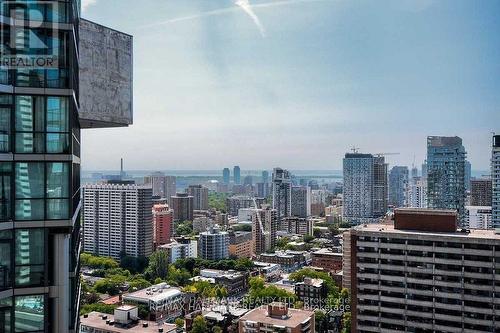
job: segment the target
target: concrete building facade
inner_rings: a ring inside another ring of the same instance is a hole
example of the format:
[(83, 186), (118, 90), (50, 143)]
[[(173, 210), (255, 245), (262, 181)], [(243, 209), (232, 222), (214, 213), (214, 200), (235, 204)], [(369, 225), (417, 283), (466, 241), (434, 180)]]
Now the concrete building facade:
[(497, 313), (498, 301), (495, 291), (498, 285), (495, 259), (500, 249), (500, 236), (492, 230), (472, 230), (465, 232), (457, 231), (458, 213), (454, 210), (396, 209), (393, 223), (359, 226), (351, 230), (349, 265), (351, 269), (352, 332), (396, 331), (411, 332), (417, 331), (450, 332), (496, 332), (500, 327), (499, 317)]
[(149, 256), (153, 250), (152, 192), (151, 188), (142, 186), (126, 184), (93, 184), (83, 186), (83, 251), (97, 255), (120, 259), (122, 254), (135, 257)]

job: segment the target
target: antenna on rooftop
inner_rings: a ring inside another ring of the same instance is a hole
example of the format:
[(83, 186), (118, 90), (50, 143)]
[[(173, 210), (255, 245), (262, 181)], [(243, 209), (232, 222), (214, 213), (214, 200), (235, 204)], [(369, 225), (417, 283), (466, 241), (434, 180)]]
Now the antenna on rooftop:
[(360, 148), (358, 147), (353, 146), (351, 149), (352, 152), (356, 154), (357, 153), (358, 153)]

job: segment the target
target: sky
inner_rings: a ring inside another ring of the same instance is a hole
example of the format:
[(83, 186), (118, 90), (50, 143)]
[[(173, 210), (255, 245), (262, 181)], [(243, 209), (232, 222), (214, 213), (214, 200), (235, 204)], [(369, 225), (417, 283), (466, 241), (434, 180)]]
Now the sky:
[(118, 169), (121, 156), (128, 170), (208, 170), (239, 165), (246, 170), (267, 169), (278, 166), (294, 170), (341, 170), (343, 155), (353, 147), (367, 153), (400, 153), (386, 156), (390, 165), (420, 165), (426, 156), (426, 136), (431, 135), (461, 136), (474, 170), (488, 170), (491, 153), (491, 132), (500, 133), (500, 1), (424, 0), (364, 1), (318, 0), (83, 0), (83, 17), (134, 35), (134, 124), (128, 128), (84, 130), (82, 161), (84, 170)]

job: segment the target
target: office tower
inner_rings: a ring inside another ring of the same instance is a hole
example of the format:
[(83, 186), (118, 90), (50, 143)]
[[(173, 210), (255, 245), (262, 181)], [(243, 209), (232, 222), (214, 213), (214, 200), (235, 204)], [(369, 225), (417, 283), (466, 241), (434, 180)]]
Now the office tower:
[(409, 174), (408, 167), (404, 166), (394, 166), (391, 170), (389, 174), (389, 204), (395, 208), (407, 206), (408, 202), (408, 197), (407, 199), (409, 180)]
[(173, 210), (169, 209), (168, 205), (164, 204), (158, 204), (153, 206), (152, 210), (153, 218), (153, 223), (154, 235), (153, 239), (155, 248), (161, 245), (165, 244), (170, 243), (171, 237), (173, 237), (174, 230), (173, 219)]
[(233, 170), (234, 184), (241, 184), (241, 171), (239, 166), (234, 166)]
[(355, 224), (376, 222), (381, 217), (385, 215), (387, 211), (387, 165), (383, 156), (375, 156), (371, 154), (347, 153), (343, 161), (344, 188), (343, 186), (344, 195), (343, 212), (345, 221)]
[(152, 253), (153, 245), (152, 189), (148, 187), (128, 183), (124, 184), (112, 183), (86, 185), (83, 188), (83, 247), (84, 251), (92, 254), (120, 259), (123, 254), (135, 257), (148, 256)]
[(144, 181), (145, 185), (151, 186), (153, 195), (155, 197), (170, 199), (170, 197), (176, 194), (176, 176), (166, 176), (161, 172), (156, 172), (151, 175), (144, 177)]
[(492, 206), (465, 206), (466, 214), (466, 221), (469, 228), (474, 229), (492, 229)]
[(267, 198), (269, 195), (269, 185), (266, 181), (266, 183), (261, 182), (256, 184), (257, 190), (257, 196), (261, 198)]
[(229, 236), (228, 232), (219, 231), (221, 229), (217, 226), (211, 226), (207, 231), (200, 233), (199, 237), (198, 246), (198, 257), (203, 259), (210, 260), (220, 260), (229, 258)]
[(488, 178), (482, 179), (471, 179), (471, 199), (470, 206), (492, 206), (492, 180)]
[(414, 208), (427, 208), (427, 179), (420, 177), (416, 177), (411, 179), (408, 194), (408, 206)]
[(248, 175), (244, 177), (244, 179), (243, 184), (247, 186), (252, 186), (253, 184), (253, 177), (250, 175)]
[[(122, 59), (121, 75), (115, 80), (99, 87), (106, 94), (117, 87), (117, 83), (129, 89), (129, 102), (132, 92), (130, 75), (132, 63), (125, 53), (131, 51), (132, 37), (116, 31), (110, 36), (110, 29), (80, 18), (79, 1), (0, 1), (2, 21), (0, 27), (1, 42), (0, 95), (0, 187), (0, 332), (74, 332), (78, 326), (80, 227), (80, 139), (81, 129), (115, 126), (126, 126), (131, 123), (131, 102), (128, 109), (108, 107), (113, 103), (127, 104), (127, 97), (115, 93), (113, 102), (101, 99), (101, 93), (90, 100), (93, 84), (100, 80), (107, 82), (117, 73), (108, 67), (114, 63), (113, 59), (106, 61), (106, 54), (112, 52)], [(100, 59), (100, 75), (86, 65), (94, 66), (93, 60), (89, 55), (99, 49), (104, 58)], [(98, 43), (103, 40), (109, 41), (105, 46)], [(125, 118), (117, 119), (119, 112)], [(10, 67), (4, 67), (10, 61)]]
[(500, 245), (500, 235), (493, 230), (471, 230), (466, 233), (457, 230), (457, 212), (452, 210), (396, 209), (393, 223), (359, 226), (351, 230), (351, 272), (351, 288), (352, 332), (412, 331), (425, 332), (498, 332), (498, 322), (494, 314), (498, 306), (498, 297), (494, 292), (494, 287), (498, 282), (495, 263)]
[(471, 179), (472, 169), (471, 163), (467, 160), (465, 162), (465, 172), (464, 176), (465, 180), (465, 187), (467, 191), (470, 191), (470, 183)]
[(193, 209), (196, 210), (208, 210), (208, 188), (204, 187), (201, 185), (190, 185), (187, 190), (188, 195), (193, 197)]
[(460, 225), (465, 228), (465, 200), (466, 196), (465, 187), (465, 164), (466, 152), (462, 143), (462, 139), (458, 137), (429, 136), (427, 139), (427, 191), (428, 208), (435, 209), (452, 209), (458, 211)]
[(278, 224), (282, 217), (291, 216), (291, 192), (292, 188), (291, 175), (288, 171), (280, 168), (276, 168), (273, 170), (272, 181), (273, 209), (277, 210)]
[(305, 218), (311, 216), (311, 191), (310, 187), (306, 186), (292, 186), (291, 193), (291, 215), (293, 216)]
[(491, 167), (492, 191), (492, 223), (494, 228), (500, 228), (500, 135), (494, 135), (493, 138), (492, 150)]
[(229, 184), (230, 182), (230, 172), (229, 168), (224, 168), (223, 171), (223, 183), (225, 184)]
[(261, 178), (262, 183), (268, 183), (269, 181), (269, 172), (267, 171), (262, 171)]
[(171, 197), (171, 207), (174, 212), (174, 221), (193, 221), (194, 202), (194, 198), (186, 193), (177, 193), (176, 195)]
[(253, 250), (256, 255), (267, 251), (272, 249), (275, 245), (276, 239), (276, 232), (278, 229), (278, 214), (276, 210), (272, 209), (268, 206), (265, 206), (261, 209), (256, 209), (252, 217), (252, 230)]

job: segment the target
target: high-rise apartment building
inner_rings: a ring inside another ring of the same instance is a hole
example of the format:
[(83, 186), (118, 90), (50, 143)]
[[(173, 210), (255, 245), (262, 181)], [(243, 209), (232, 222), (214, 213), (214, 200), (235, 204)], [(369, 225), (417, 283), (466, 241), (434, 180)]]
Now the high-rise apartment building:
[(472, 167), (471, 163), (467, 160), (465, 162), (465, 168), (464, 179), (465, 187), (467, 191), (470, 191), (471, 186), (472, 172)]
[(343, 161), (343, 173), (344, 177), (343, 196), (343, 208), (344, 220), (355, 224), (375, 222), (386, 214), (388, 203), (387, 165), (383, 156), (375, 156), (371, 154), (347, 153)]
[(241, 184), (241, 170), (239, 166), (234, 166), (233, 170), (234, 184)]
[(229, 184), (230, 182), (230, 169), (228, 168), (224, 168), (223, 171), (223, 183), (225, 184)]
[(269, 172), (267, 171), (262, 171), (261, 178), (262, 183), (268, 183), (269, 181)]
[(292, 186), (291, 175), (289, 171), (280, 168), (276, 168), (273, 170), (272, 181), (273, 208), (277, 211), (278, 222), (284, 217), (291, 216), (292, 213), (291, 208), (291, 196)]
[[(239, 216), (239, 209), (250, 208), (260, 208), (263, 203), (265, 202), (265, 198), (254, 198), (249, 196), (243, 195), (236, 195), (226, 199), (226, 204), (227, 210), (229, 215), (234, 216)], [(257, 207), (254, 205), (257, 204)]]
[(252, 238), (254, 250), (254, 254), (258, 254), (263, 253), (271, 249), (275, 246), (276, 238), (276, 233), (278, 229), (278, 220), (277, 216), (278, 214), (276, 210), (272, 209), (268, 206), (265, 206), (260, 209), (256, 209), (252, 217)]
[(83, 250), (88, 253), (120, 259), (123, 254), (134, 257), (149, 256), (153, 250), (152, 192), (151, 188), (132, 184), (108, 183), (100, 184), (84, 185), (83, 190)]
[(351, 230), (349, 262), (344, 263), (350, 268), (351, 285), (352, 332), (381, 332), (385, 331), (422, 332), (497, 332), (499, 327), (497, 314), (498, 298), (494, 291), (498, 282), (495, 263), (500, 247), (500, 236), (493, 230), (472, 230), (465, 232), (457, 231), (457, 212), (453, 210), (396, 209), (393, 223), (359, 226)]
[[(0, 120), (0, 332), (75, 332), (78, 326), (80, 230), (80, 129), (126, 125), (131, 124), (131, 67), (132, 37), (80, 18), (80, 0), (60, 1), (0, 1)], [(115, 58), (107, 59), (107, 53), (121, 58), (120, 76), (112, 82), (108, 79), (118, 71), (112, 68)], [(100, 98), (114, 89), (115, 93), (111, 101)], [(128, 92), (128, 96), (120, 94), (123, 90), (117, 88), (117, 83)], [(93, 95), (95, 86), (99, 86), (100, 91)], [(108, 85), (95, 85), (101, 80)], [(94, 60), (89, 54), (99, 54)], [(96, 61), (101, 65), (97, 71)]]
[(492, 190), (492, 223), (494, 228), (500, 228), (500, 135), (494, 135), (493, 138), (492, 149), (491, 168)]
[(294, 234), (303, 236), (308, 235), (313, 236), (313, 223), (312, 219), (300, 217), (292, 216), (290, 217), (284, 217), (278, 226), (279, 230), (286, 232), (290, 234)]
[(171, 197), (171, 207), (174, 212), (174, 221), (193, 221), (194, 205), (194, 198), (187, 193), (177, 193), (176, 195)]
[(409, 176), (409, 172), (408, 167), (404, 166), (395, 166), (390, 170), (389, 177), (389, 205), (390, 205), (396, 208), (400, 207), (404, 207), (408, 205), (408, 196)]
[(459, 215), (460, 226), (466, 227), (465, 222), (465, 200), (466, 196), (465, 175), (465, 166), (466, 152), (460, 137), (453, 137), (430, 136), (427, 139), (427, 191), (428, 208), (435, 209), (452, 209), (457, 211)]
[(270, 192), (269, 187), (269, 183), (265, 182), (260, 182), (256, 184), (256, 191), (257, 197), (262, 198), (266, 198), (269, 196)]
[(470, 206), (492, 206), (492, 180), (488, 178), (489, 179), (483, 178), (485, 179), (471, 179), (470, 184), (471, 189)]
[(492, 206), (466, 206), (466, 220), (467, 224), (470, 229), (492, 229)]
[(191, 196), (193, 197), (193, 209), (196, 210), (208, 210), (208, 188), (205, 187), (201, 185), (190, 185), (187, 189), (187, 193)]
[(408, 195), (408, 206), (414, 208), (427, 208), (427, 179), (420, 177), (415, 177), (410, 180)]
[(311, 216), (311, 191), (310, 187), (306, 186), (292, 186), (291, 193), (291, 215), (293, 216), (305, 218)]
[(151, 186), (152, 188), (153, 197), (166, 198), (168, 202), (171, 196), (174, 196), (176, 193), (176, 176), (166, 176), (161, 172), (156, 172), (151, 175), (144, 177), (144, 181), (145, 185)]
[(203, 259), (210, 260), (220, 260), (229, 258), (229, 246), (230, 238), (228, 232), (221, 231), (218, 226), (211, 226), (207, 231), (200, 233), (198, 243), (198, 257)]
[(165, 204), (158, 204), (153, 206), (152, 210), (153, 218), (153, 240), (155, 248), (161, 245), (165, 244), (170, 243), (172, 237), (174, 233), (173, 216), (173, 210), (169, 208), (169, 206)]

